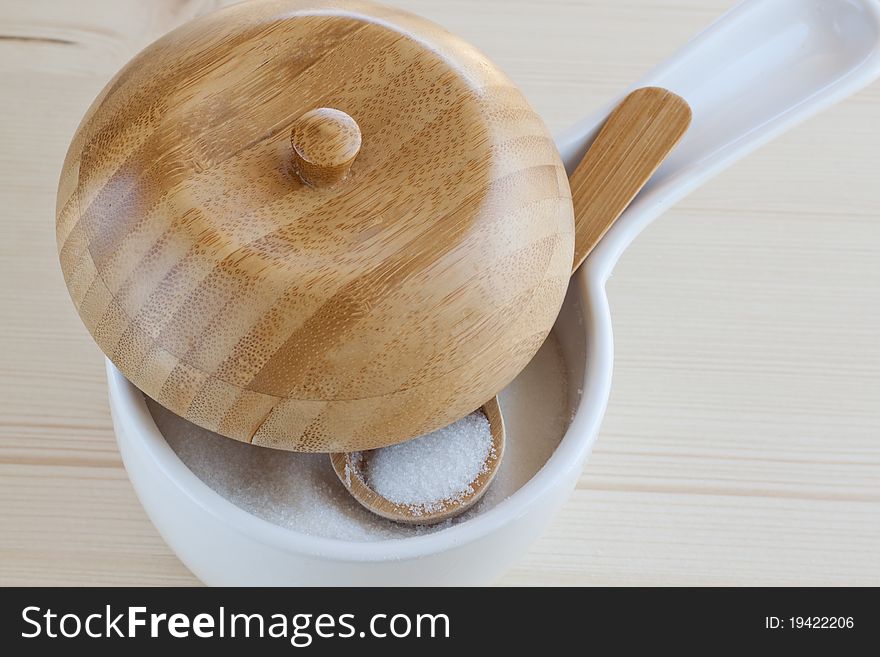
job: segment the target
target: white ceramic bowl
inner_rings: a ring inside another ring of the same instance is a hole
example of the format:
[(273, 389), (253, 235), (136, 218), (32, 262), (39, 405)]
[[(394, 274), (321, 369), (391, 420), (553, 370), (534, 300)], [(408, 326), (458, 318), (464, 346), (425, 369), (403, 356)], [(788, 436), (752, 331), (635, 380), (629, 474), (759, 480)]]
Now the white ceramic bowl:
[[(543, 468), (511, 497), (463, 522), (432, 533), (405, 538), (367, 542), (323, 538), (286, 529), (248, 513), (215, 492), (187, 468), (159, 431), (148, 409), (142, 394), (107, 360), (111, 407), (118, 443), (128, 474), (148, 515), (171, 548), (204, 583), (219, 585), (469, 585), (489, 582), (507, 570), (540, 533), (573, 489), (597, 431), (607, 393), (609, 366), (582, 375), (584, 383), (597, 380), (605, 388), (580, 407), (564, 438)], [(587, 295), (582, 275), (572, 287), (555, 329), (565, 360), (581, 371), (586, 337), (579, 304), (603, 295)], [(607, 322), (605, 340), (611, 340)]]
[[(208, 584), (247, 585), (439, 585), (486, 583), (506, 571), (537, 537), (574, 488), (596, 436), (610, 391), (613, 351), (610, 314), (604, 285), (625, 246), (657, 215), (709, 177), (794, 124), (873, 81), (880, 72), (880, 5), (877, 0), (749, 0), (740, 4), (638, 84), (664, 86), (687, 98), (695, 114), (689, 133), (575, 275), (556, 330), (570, 369), (582, 372), (583, 397), (566, 435), (542, 469), (525, 485), (498, 505), (461, 523), (431, 534), (367, 543), (321, 538), (285, 529), (247, 513), (213, 491), (185, 466), (158, 431), (141, 394), (107, 361), (112, 419), (125, 466), (143, 506), (170, 547), (198, 577)], [(556, 142), (570, 171), (581, 156), (613, 104), (572, 129)]]

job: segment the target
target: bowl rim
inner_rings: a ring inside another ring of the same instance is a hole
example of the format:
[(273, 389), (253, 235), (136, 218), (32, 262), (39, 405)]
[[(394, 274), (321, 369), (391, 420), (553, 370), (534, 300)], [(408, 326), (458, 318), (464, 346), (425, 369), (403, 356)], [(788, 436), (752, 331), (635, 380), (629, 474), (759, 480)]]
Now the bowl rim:
[(583, 316), (582, 328), (586, 333), (586, 361), (581, 389), (589, 392), (582, 395), (571, 422), (557, 447), (536, 474), (515, 492), (494, 506), (464, 521), (434, 532), (411, 537), (362, 541), (317, 536), (280, 526), (242, 509), (212, 489), (187, 467), (167, 442), (153, 420), (142, 393), (117, 370), (110, 360), (106, 359), (111, 411), (117, 424), (117, 440), (121, 442), (125, 436), (137, 441), (144, 455), (152, 460), (167, 482), (218, 522), (252, 540), (282, 551), (318, 556), (324, 559), (353, 562), (388, 561), (420, 558), (477, 541), (526, 514), (536, 500), (552, 492), (555, 482), (565, 478), (575, 468), (580, 470), (594, 443), (609, 398), (613, 357), (610, 311), (603, 281), (590, 274), (586, 266), (572, 277), (569, 293), (574, 293), (580, 303)]

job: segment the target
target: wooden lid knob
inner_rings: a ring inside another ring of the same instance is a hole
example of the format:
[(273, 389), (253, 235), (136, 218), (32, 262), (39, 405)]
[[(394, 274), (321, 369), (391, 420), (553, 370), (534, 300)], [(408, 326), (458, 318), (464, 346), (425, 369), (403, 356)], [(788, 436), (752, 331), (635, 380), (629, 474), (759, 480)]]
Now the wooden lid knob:
[(359, 127), (352, 117), (341, 111), (330, 108), (318, 108), (304, 114), (297, 119), (291, 131), (294, 169), (305, 183), (314, 187), (325, 187), (338, 182), (346, 176), (361, 147), (361, 133)]

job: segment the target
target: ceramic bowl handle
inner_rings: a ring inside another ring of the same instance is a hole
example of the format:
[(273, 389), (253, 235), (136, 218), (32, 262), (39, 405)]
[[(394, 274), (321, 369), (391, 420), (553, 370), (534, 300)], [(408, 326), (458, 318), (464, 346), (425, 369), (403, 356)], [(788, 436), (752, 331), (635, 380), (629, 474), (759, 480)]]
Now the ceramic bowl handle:
[[(639, 232), (667, 208), (726, 167), (803, 120), (864, 87), (880, 75), (880, 0), (746, 0), (732, 9), (633, 87), (662, 86), (685, 98), (694, 114), (689, 131), (598, 245), (582, 267), (589, 276), (605, 281), (620, 255)], [(610, 105), (556, 139), (566, 166), (571, 172), (590, 145), (611, 108), (620, 101), (616, 98)]]

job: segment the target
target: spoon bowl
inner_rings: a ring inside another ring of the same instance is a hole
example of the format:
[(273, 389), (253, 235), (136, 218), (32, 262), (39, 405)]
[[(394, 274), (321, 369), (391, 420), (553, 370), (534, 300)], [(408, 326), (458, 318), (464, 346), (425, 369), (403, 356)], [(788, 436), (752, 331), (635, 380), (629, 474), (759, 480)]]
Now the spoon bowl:
[(492, 446), (485, 462), (485, 466), (470, 484), (468, 492), (460, 497), (439, 501), (428, 509), (419, 505), (396, 503), (383, 496), (370, 487), (367, 474), (372, 451), (332, 453), (330, 459), (335, 473), (351, 495), (363, 506), (375, 514), (393, 521), (407, 524), (428, 525), (435, 524), (463, 513), (479, 501), (489, 487), (497, 472), (502, 461), (506, 438), (504, 423), (497, 396), (482, 406), (481, 410), (488, 420), (492, 437)]

